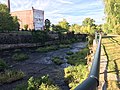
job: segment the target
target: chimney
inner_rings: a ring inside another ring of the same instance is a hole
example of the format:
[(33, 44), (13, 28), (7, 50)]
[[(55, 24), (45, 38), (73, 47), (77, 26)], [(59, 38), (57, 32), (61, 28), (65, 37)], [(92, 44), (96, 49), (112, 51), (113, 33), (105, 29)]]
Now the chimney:
[(10, 0), (7, 0), (7, 6), (10, 13)]

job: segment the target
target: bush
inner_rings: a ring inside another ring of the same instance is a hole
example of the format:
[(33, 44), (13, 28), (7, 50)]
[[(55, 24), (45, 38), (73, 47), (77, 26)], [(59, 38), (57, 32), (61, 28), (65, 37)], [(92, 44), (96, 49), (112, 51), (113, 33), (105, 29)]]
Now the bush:
[(6, 69), (8, 66), (4, 60), (0, 59), (0, 71)]
[(27, 54), (20, 53), (16, 53), (12, 56), (12, 60), (13, 59), (17, 61), (23, 61), (29, 58)]
[(18, 85), (12, 90), (27, 90), (27, 84), (23, 83), (23, 84)]
[(49, 77), (49, 75), (45, 75), (47, 76), (44, 76), (36, 78), (30, 77), (29, 81), (28, 79), (28, 84), (27, 85), (25, 84), (26, 85), (21, 85), (17, 86), (15, 90), (60, 90), (60, 88), (58, 86), (54, 85), (52, 81)]
[(86, 65), (87, 64), (87, 60), (84, 58), (86, 57), (89, 50), (87, 49), (89, 48), (86, 48), (81, 51), (77, 52), (70, 56), (66, 58), (68, 63), (72, 65), (77, 65), (82, 64)]
[(6, 72), (1, 72), (0, 75), (0, 83), (2, 84), (6, 83), (10, 83), (17, 80), (22, 79), (25, 75), (22, 71), (18, 71), (8, 70), (4, 71)]
[(74, 53), (70, 51), (65, 54), (69, 55), (73, 55)]
[(63, 64), (63, 61), (61, 61), (60, 57), (53, 57), (52, 60), (55, 64), (59, 65)]
[(70, 66), (64, 69), (65, 77), (64, 75), (65, 79), (65, 82), (69, 85), (70, 89), (70, 90), (74, 90), (76, 86), (77, 86), (83, 81), (87, 78), (88, 74), (88, 72), (86, 71), (88, 71), (86, 66), (84, 65), (80, 65), (78, 66)]
[(28, 81), (28, 85), (27, 90), (60, 90), (58, 86), (54, 85), (51, 80), (50, 80), (48, 75), (45, 76), (36, 78), (31, 77)]

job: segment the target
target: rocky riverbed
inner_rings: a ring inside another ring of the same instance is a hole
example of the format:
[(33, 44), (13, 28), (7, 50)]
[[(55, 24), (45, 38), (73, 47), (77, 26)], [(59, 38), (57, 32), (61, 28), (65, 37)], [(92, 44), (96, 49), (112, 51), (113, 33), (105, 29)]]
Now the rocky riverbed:
[[(24, 49), (24, 53), (25, 52), (29, 55), (29, 59), (25, 61), (21, 62), (17, 62), (11, 61), (10, 57), (11, 55), (11, 49), (10, 51), (6, 51), (0, 52), (1, 57), (9, 64), (11, 69), (14, 69), (23, 71), (26, 75), (22, 80), (20, 80), (7, 84), (0, 85), (0, 90), (14, 90), (12, 89), (16, 87), (16, 85), (26, 82), (31, 76), (32, 76), (36, 77), (46, 75), (48, 74), (50, 77), (54, 82), (56, 84), (63, 90), (69, 90), (69, 88), (65, 82), (64, 81), (64, 68), (70, 65), (68, 64), (67, 63), (67, 62), (65, 58), (67, 56), (66, 53), (67, 52), (69, 51), (76, 52), (80, 50), (81, 50), (86, 47), (87, 43), (85, 42), (81, 42), (77, 43), (73, 44), (72, 43), (71, 48), (66, 48), (54, 51), (53, 51), (46, 53), (39, 53), (35, 52), (32, 50)], [(52, 62), (51, 58), (55, 56), (60, 57), (63, 61), (64, 63), (61, 65), (56, 65), (56, 64)]]

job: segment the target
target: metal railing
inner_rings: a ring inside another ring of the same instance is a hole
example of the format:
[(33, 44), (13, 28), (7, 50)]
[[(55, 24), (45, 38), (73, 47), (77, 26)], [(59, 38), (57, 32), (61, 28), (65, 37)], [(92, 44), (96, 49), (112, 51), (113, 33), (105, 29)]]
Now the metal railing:
[(99, 39), (97, 47), (94, 58), (90, 72), (90, 73), (88, 77), (88, 78), (75, 88), (75, 90), (97, 90), (99, 85), (99, 74), (100, 64), (100, 60), (101, 46), (101, 35), (99, 35)]

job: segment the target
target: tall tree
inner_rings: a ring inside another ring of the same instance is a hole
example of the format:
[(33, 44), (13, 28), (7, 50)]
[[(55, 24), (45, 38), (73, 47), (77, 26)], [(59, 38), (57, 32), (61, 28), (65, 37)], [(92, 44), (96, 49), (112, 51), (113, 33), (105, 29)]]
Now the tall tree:
[[(107, 17), (106, 17), (107, 25), (108, 25), (108, 30), (112, 30), (112, 32), (116, 32), (116, 31), (119, 31), (117, 30), (118, 28), (115, 27), (118, 27), (120, 25), (120, 0), (104, 0), (104, 5), (105, 5), (105, 12)], [(120, 28), (119, 29), (120, 29)]]
[(45, 29), (48, 30), (49, 30), (51, 23), (49, 19), (46, 19), (45, 22)]
[(90, 26), (94, 25), (95, 20), (90, 18), (85, 18), (83, 22), (82, 23), (83, 26), (87, 26), (90, 25)]
[(5, 31), (18, 30), (19, 28), (19, 24), (17, 20), (17, 17), (15, 18), (12, 17), (9, 13), (7, 6), (3, 4), (0, 4), (0, 31)]
[(58, 23), (58, 24), (61, 28), (65, 30), (69, 30), (69, 26), (70, 26), (66, 19), (63, 19), (63, 20)]

